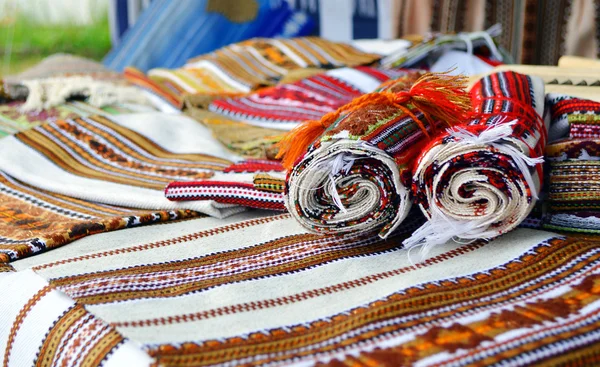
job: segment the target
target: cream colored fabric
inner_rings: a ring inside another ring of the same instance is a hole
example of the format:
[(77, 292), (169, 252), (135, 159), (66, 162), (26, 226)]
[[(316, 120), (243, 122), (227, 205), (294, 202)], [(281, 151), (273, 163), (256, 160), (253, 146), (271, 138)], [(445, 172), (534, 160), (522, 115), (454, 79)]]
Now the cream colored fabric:
[[(116, 325), (119, 332), (133, 341), (141, 344), (172, 343), (230, 337), (255, 331), (306, 323), (372, 302), (393, 292), (423, 283), (485, 271), (510, 261), (542, 242), (556, 235), (552, 233), (526, 229), (518, 229), (487, 244), (461, 244), (450, 242), (434, 249), (429, 256), (444, 259), (413, 267), (408, 251), (398, 247), (390, 251), (359, 257), (349, 257), (300, 271), (241, 282), (233, 282), (199, 292), (176, 297), (145, 298), (122, 302), (111, 302), (85, 306), (91, 313), (109, 323)], [(267, 240), (306, 235), (304, 230), (288, 215), (252, 218), (247, 212), (215, 226), (214, 219), (196, 219), (177, 223), (105, 233), (83, 239), (69, 246), (15, 262), (15, 268), (22, 270), (31, 268), (44, 279), (53, 279), (133, 267), (138, 265), (161, 264), (233, 251), (238, 252), (258, 246), (265, 246)], [(126, 326), (126, 322), (162, 318), (172, 318), (197, 313), (208, 313), (215, 316), (182, 322), (159, 323), (142, 327), (131, 325)], [(322, 237), (309, 245), (298, 248), (295, 256), (300, 256), (305, 251), (323, 251), (340, 242), (331, 237)], [(294, 301), (230, 313), (211, 313), (216, 310), (229, 309), (237, 310), (241, 303), (269, 304), (274, 299), (290, 299)], [(318, 290), (338, 287), (349, 282), (357, 283), (356, 287), (343, 289), (342, 293), (323, 293)], [(251, 265), (256, 268), (267, 266), (266, 257), (255, 257)], [(308, 298), (294, 298), (298, 294), (315, 294)], [(234, 231), (224, 230), (237, 223), (238, 228)]]

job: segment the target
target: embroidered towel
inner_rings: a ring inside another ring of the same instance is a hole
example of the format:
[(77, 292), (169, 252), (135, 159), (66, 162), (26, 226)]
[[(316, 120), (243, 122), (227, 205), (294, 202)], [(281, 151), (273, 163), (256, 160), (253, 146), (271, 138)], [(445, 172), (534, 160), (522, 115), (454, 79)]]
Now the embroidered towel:
[(422, 245), (423, 256), (432, 247), (455, 237), (467, 240), (494, 237), (513, 229), (527, 217), (537, 200), (541, 185), (543, 153), (548, 131), (547, 125), (541, 117), (544, 106), (544, 87), (542, 79), (512, 72), (501, 72), (484, 77), (474, 85), (470, 93), (474, 117), (469, 123), (456, 127), (434, 140), (420, 156), (413, 177), (413, 188), (417, 202), (429, 220), (408, 239), (403, 243), (408, 247)]

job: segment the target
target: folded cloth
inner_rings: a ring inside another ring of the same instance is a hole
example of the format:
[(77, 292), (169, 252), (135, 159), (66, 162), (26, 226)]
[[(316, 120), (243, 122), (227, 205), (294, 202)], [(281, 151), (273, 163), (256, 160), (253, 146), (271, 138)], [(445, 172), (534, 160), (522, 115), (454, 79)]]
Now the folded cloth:
[(352, 68), (338, 68), (305, 78), (295, 82), (262, 89), (244, 96), (215, 100), (208, 106), (209, 110), (235, 120), (239, 120), (249, 124), (270, 128), (290, 130), (303, 121), (319, 119), (327, 113), (335, 110), (363, 94), (372, 92), (382, 83), (390, 79), (397, 78), (407, 73), (407, 71), (392, 69), (385, 69), (363, 66)]
[(600, 103), (588, 100), (582, 99), (560, 94), (548, 94), (546, 98), (546, 102), (549, 107), (551, 121), (549, 133), (549, 143), (568, 137), (575, 138), (600, 138)]
[(550, 111), (552, 131), (562, 138), (550, 143), (546, 148), (546, 157), (549, 162), (549, 176), (547, 211), (544, 217), (543, 227), (553, 230), (599, 234), (600, 228), (600, 103), (582, 99), (556, 95), (548, 95), (546, 99)]
[(224, 217), (239, 212), (242, 208), (206, 202), (178, 205), (164, 198), (164, 185), (176, 180), (223, 179), (222, 171), (238, 159), (210, 137), (210, 131), (195, 121), (184, 116), (155, 113), (135, 113), (108, 117), (100, 116), (52, 121), (32, 129), (0, 140), (0, 171), (24, 183), (50, 192), (97, 203), (151, 210), (169, 210), (188, 209), (219, 217)]
[(278, 161), (252, 159), (235, 163), (222, 170), (229, 175), (222, 180), (186, 181), (175, 181), (168, 184), (165, 189), (165, 197), (171, 201), (184, 201), (209, 200), (223, 204), (234, 204), (247, 207), (270, 210), (286, 211), (284, 194), (285, 184), (285, 170)]
[(349, 45), (325, 40), (315, 37), (286, 39), (256, 38), (227, 46), (210, 53), (189, 60), (183, 67), (176, 69), (157, 68), (149, 70), (147, 75), (134, 68), (125, 68), (125, 77), (131, 82), (160, 97), (174, 106), (181, 107), (183, 102), (183, 96), (187, 94), (232, 95), (247, 93), (262, 87), (274, 85), (290, 71), (309, 67), (324, 68), (328, 69), (368, 64), (380, 59), (379, 55), (363, 52)]
[(486, 76), (475, 84), (471, 91), (474, 119), (464, 125), (455, 127), (433, 141), (418, 159), (413, 178), (413, 185), (416, 201), (430, 220), (403, 243), (408, 247), (422, 245), (423, 255), (432, 247), (455, 237), (469, 240), (494, 237), (511, 230), (527, 217), (534, 206), (540, 191), (542, 176), (543, 151), (547, 136), (547, 125), (541, 117), (544, 106), (544, 86), (541, 79), (511, 72), (502, 72)]
[(319, 121), (309, 121), (290, 132), (279, 144), (283, 164), (289, 171), (286, 187), (286, 205), (288, 210), (297, 221), (308, 230), (319, 233), (378, 232), (382, 238), (387, 237), (406, 218), (411, 206), (408, 184), (413, 161), (441, 123), (451, 124), (465, 119), (469, 109), (467, 95), (463, 88), (464, 77), (439, 74), (426, 74), (412, 73), (393, 81), (387, 82), (376, 92), (364, 95), (335, 111), (326, 115)]

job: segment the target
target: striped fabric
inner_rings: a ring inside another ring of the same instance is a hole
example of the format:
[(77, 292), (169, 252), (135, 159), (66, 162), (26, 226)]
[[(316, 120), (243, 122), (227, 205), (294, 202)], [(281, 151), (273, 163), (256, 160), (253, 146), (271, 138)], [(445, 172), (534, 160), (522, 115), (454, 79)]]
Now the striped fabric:
[(213, 200), (218, 203), (233, 204), (253, 208), (282, 211), (286, 211), (284, 197), (281, 192), (271, 192), (260, 187), (253, 183), (235, 182), (203, 181), (193, 181), (189, 182), (173, 182), (168, 185), (165, 190), (165, 197), (170, 200), (175, 201)]
[(546, 155), (550, 164), (547, 212), (544, 219), (544, 228), (563, 231), (596, 234), (600, 233), (600, 103), (558, 95), (549, 95), (547, 99), (554, 128), (554, 137), (559, 139), (546, 146)]
[(62, 292), (51, 286), (42, 278), (30, 270), (0, 277), (3, 291), (11, 293), (11, 302), (0, 302), (0, 323), (3, 327), (0, 336), (0, 344), (3, 350), (2, 366), (98, 366), (115, 367), (127, 365), (135, 361), (135, 366), (150, 366), (153, 360), (133, 342), (124, 338), (122, 334), (102, 320), (86, 311), (84, 307)]
[(252, 181), (252, 174), (236, 173), (219, 173), (231, 166), (233, 156), (211, 138), (206, 128), (187, 117), (154, 113), (150, 114), (128, 114), (111, 117), (94, 116), (64, 120), (54, 120), (24, 132), (2, 139), (0, 145), (0, 263), (5, 263), (69, 243), (78, 238), (97, 233), (152, 223), (199, 216), (201, 212), (221, 218), (244, 210), (242, 208), (210, 201), (177, 203), (164, 198), (163, 188), (171, 181), (205, 179), (211, 177), (247, 176)]
[(405, 71), (360, 66), (355, 68), (344, 68), (336, 69), (309, 77), (293, 83), (283, 84), (270, 88), (266, 88), (246, 96), (213, 101), (209, 106), (209, 110), (235, 120), (240, 120), (249, 124), (271, 128), (289, 129), (306, 120), (318, 120), (325, 114), (338, 108), (363, 94), (372, 92), (383, 82), (405, 75)]
[(244, 173), (250, 175), (232, 175), (228, 181), (215, 181), (211, 180), (201, 181), (178, 181), (169, 183), (165, 189), (165, 198), (174, 201), (212, 200), (219, 203), (233, 204), (253, 208), (269, 210), (285, 211), (284, 191), (285, 187), (285, 174), (284, 169), (278, 161), (258, 160), (252, 159), (232, 164), (223, 171), (227, 173)]
[[(480, 241), (464, 244), (449, 243), (434, 249), (425, 262), (414, 266), (400, 244), (412, 227), (408, 225), (386, 240), (375, 237), (353, 236), (331, 237), (305, 233), (288, 215), (267, 216), (245, 214), (217, 224), (216, 219), (206, 218), (159, 226), (106, 233), (81, 240), (76, 244), (12, 263), (17, 273), (0, 278), (0, 289), (11, 291), (9, 285), (32, 284), (32, 273), (97, 318), (152, 357), (158, 366), (329, 364), (333, 365), (442, 365), (487, 365), (509, 360), (514, 365), (537, 363), (552, 365), (581, 361), (591, 366), (597, 361), (600, 300), (596, 285), (600, 263), (599, 243), (591, 240), (566, 239), (548, 232), (519, 229), (488, 243)], [(39, 310), (35, 288), (10, 304), (16, 311), (25, 307), (25, 321), (15, 326), (15, 319), (5, 314), (0, 339), (14, 330), (16, 342), (29, 334), (37, 335), (29, 344), (9, 343), (9, 366), (16, 365), (17, 357), (34, 361), (39, 347), (64, 326), (62, 321), (41, 323), (38, 333), (28, 328), (27, 320)], [(73, 349), (74, 355), (85, 354), (82, 347)], [(147, 363), (141, 356), (129, 363)], [(51, 313), (44, 317), (56, 320)]]
[(155, 211), (121, 207), (81, 200), (35, 188), (0, 172), (0, 264), (4, 264), (67, 244), (79, 238), (98, 233), (171, 220), (198, 217), (199, 213), (188, 210)]
[(147, 75), (133, 68), (125, 69), (125, 76), (131, 82), (163, 98), (177, 107), (181, 107), (184, 94), (207, 94), (211, 95), (247, 93), (259, 88), (276, 84), (289, 71), (308, 67), (335, 68), (367, 64), (379, 59), (378, 55), (361, 52), (353, 47), (345, 44), (335, 43), (312, 37), (289, 39), (274, 39), (258, 38), (230, 45), (208, 54), (190, 60), (182, 68), (176, 69), (159, 68), (150, 70)]

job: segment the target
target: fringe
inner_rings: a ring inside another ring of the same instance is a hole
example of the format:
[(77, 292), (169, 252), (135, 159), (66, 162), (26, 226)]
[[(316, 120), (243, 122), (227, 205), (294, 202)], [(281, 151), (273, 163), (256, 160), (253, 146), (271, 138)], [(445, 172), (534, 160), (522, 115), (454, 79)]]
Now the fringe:
[(29, 80), (21, 82), (29, 91), (26, 102), (21, 107), (21, 111), (26, 112), (39, 111), (65, 103), (69, 99), (75, 97), (84, 97), (88, 99), (87, 102), (96, 107), (102, 107), (113, 104), (124, 103), (149, 104), (149, 102), (137, 88), (133, 87), (95, 80), (91, 77), (74, 76), (70, 77), (63, 77)]
[[(458, 220), (449, 216), (438, 204), (435, 198), (428, 193), (429, 211), (428, 215), (429, 220), (402, 243), (409, 251), (414, 248), (420, 247), (419, 262), (423, 261), (432, 248), (445, 243), (451, 240), (480, 238), (488, 229), (489, 225), (485, 225), (485, 221), (472, 218), (465, 220)], [(504, 138), (509, 138), (512, 132), (512, 126), (517, 120), (488, 128), (477, 134), (473, 133), (462, 127), (456, 127), (448, 131), (450, 135), (455, 138), (455, 144), (459, 144), (467, 149), (471, 146), (488, 145), (511, 157), (517, 167), (521, 171), (526, 182), (530, 189), (533, 199), (537, 200), (538, 198), (530, 168), (543, 163), (543, 157), (532, 158), (525, 154)]]

